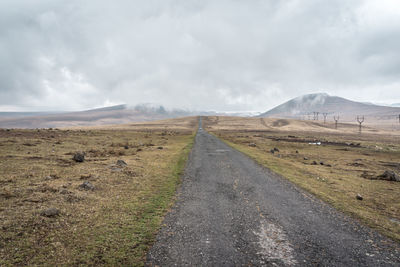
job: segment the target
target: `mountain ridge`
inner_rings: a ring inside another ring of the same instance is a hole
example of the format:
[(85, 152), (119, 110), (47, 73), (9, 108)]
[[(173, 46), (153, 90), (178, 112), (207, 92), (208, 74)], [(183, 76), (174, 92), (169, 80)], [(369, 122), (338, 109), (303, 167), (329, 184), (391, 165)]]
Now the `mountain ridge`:
[(337, 96), (331, 96), (325, 93), (315, 93), (313, 94), (308, 94), (297, 97), (283, 103), (259, 115), (258, 117), (296, 118), (304, 118), (304, 116), (308, 116), (317, 112), (321, 114), (325, 113), (338, 115), (347, 118), (354, 118), (354, 116), (361, 115), (376, 117), (394, 116), (400, 114), (400, 108), (396, 107), (381, 106), (375, 104), (358, 102)]

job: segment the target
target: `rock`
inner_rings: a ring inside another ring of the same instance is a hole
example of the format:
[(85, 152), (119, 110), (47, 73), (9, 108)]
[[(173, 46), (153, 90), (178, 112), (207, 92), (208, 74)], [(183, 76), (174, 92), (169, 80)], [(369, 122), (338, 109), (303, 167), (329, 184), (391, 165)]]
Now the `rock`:
[(319, 164), (315, 161), (314, 161), (310, 164), (313, 165), (317, 165)]
[(43, 210), (40, 214), (41, 216), (50, 217), (54, 217), (59, 215), (60, 214), (60, 210), (59, 210), (55, 208), (48, 208), (50, 209)]
[(76, 152), (73, 157), (73, 160), (76, 162), (83, 162), (85, 159), (85, 153), (83, 152)]
[(82, 180), (86, 180), (92, 178), (92, 174), (87, 174), (89, 175), (81, 175), (80, 178)]
[(366, 171), (364, 171), (360, 176), (360, 177), (368, 179), (371, 179), (373, 177)]
[(298, 154), (299, 152), (300, 151), (296, 150), (295, 153)]
[(275, 152), (279, 152), (280, 150), (279, 149), (275, 147), (274, 150)]
[(322, 161), (320, 161), (320, 165), (324, 165), (324, 162)]
[(357, 200), (363, 200), (363, 197), (359, 194), (357, 194), (356, 197)]
[(164, 147), (161, 146), (157, 147), (157, 149), (162, 150), (163, 148)]
[(60, 177), (56, 175), (53, 174), (53, 175), (46, 176), (44, 179), (45, 180), (53, 180), (61, 178)]
[(116, 165), (121, 166), (119, 167), (124, 167), (128, 165), (124, 160), (117, 160)]
[(275, 151), (272, 149), (271, 148), (270, 153), (274, 154)]
[(139, 148), (135, 151), (139, 152), (142, 151), (142, 150), (143, 149)]
[(87, 190), (94, 190), (95, 188), (90, 182), (86, 181), (80, 185), (79, 186), (80, 189)]
[(129, 149), (129, 147), (130, 146), (126, 145), (125, 144), (124, 149)]
[(326, 167), (332, 167), (332, 165), (330, 164), (325, 164)]
[(400, 182), (400, 176), (393, 171), (389, 170), (387, 170), (381, 175), (377, 176), (377, 179), (382, 180), (393, 181)]
[(302, 158), (305, 160), (309, 160), (310, 159), (306, 157)]
[(60, 192), (60, 194), (65, 195), (71, 193), (71, 192), (66, 189), (62, 189), (58, 192)]
[(247, 146), (254, 147), (256, 147), (256, 144), (255, 143), (251, 143)]

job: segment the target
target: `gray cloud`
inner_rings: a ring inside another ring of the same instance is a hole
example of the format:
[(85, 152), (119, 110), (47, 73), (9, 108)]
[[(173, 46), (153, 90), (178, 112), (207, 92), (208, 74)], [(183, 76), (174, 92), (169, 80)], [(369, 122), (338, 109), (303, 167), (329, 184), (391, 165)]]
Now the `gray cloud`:
[(374, 1), (336, 0), (329, 1), (311, 0), (304, 1), (296, 0), (189, 0), (107, 1), (3, 0), (0, 4), (0, 107), (27, 109), (79, 109), (116, 103), (134, 104), (152, 102), (172, 107), (208, 110), (266, 110), (292, 97), (311, 92), (324, 92), (363, 101), (400, 102), (400, 4), (395, 0)]

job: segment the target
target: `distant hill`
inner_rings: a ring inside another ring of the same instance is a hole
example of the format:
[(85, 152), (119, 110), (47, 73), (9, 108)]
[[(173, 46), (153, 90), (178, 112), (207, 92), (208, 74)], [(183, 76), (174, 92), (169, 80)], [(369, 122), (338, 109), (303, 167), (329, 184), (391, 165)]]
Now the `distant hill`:
[(105, 111), (122, 110), (127, 109), (127, 105), (125, 104), (120, 104), (122, 105), (118, 105), (110, 106), (106, 107), (98, 108), (87, 110), (85, 111)]
[(130, 109), (125, 105), (118, 105), (109, 107), (93, 109), (84, 111), (59, 113), (55, 114), (46, 114), (27, 112), (12, 114), (13, 116), (9, 114), (0, 115), (0, 128), (49, 128), (77, 126), (105, 125), (110, 124), (122, 124), (127, 123), (166, 119), (193, 115), (189, 112), (181, 111), (167, 111), (163, 106), (153, 107), (155, 106), (150, 107), (145, 105), (139, 105)]
[(370, 103), (364, 103), (352, 101), (338, 96), (331, 96), (325, 93), (318, 93), (316, 94), (308, 94), (290, 100), (258, 116), (259, 117), (291, 118), (308, 118), (310, 114), (313, 118), (313, 112), (319, 112), (319, 118), (321, 118), (323, 113), (327, 113), (331, 116), (335, 114), (340, 116), (342, 120), (349, 120), (353, 121), (357, 115), (362, 115), (378, 120), (392, 119), (400, 114), (400, 107), (392, 107), (375, 105)]
[(177, 109), (168, 110), (161, 105), (151, 104), (140, 104), (130, 108), (126, 105), (119, 105), (74, 112), (0, 112), (0, 128), (55, 128), (60, 127), (83, 126), (108, 125), (124, 124), (128, 123), (149, 121), (169, 119), (189, 116), (206, 115), (222, 115), (224, 114), (214, 112), (192, 111)]

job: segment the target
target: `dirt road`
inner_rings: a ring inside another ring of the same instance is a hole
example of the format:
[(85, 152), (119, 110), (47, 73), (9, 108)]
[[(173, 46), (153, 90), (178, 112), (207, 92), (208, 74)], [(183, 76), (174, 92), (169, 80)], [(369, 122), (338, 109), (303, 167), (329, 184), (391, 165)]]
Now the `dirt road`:
[(266, 266), (317, 265), (328, 266), (400, 266), (400, 245), (363, 226), (299, 189), (284, 179), (279, 177), (239, 152), (234, 150), (215, 137), (205, 132), (200, 126), (193, 149), (190, 156), (176, 205), (165, 218), (164, 225), (157, 237), (157, 241), (147, 255), (147, 264), (151, 266), (241, 266), (245, 265)]

